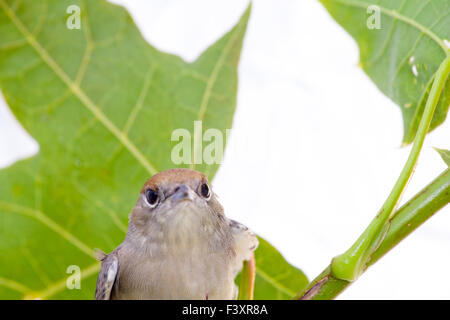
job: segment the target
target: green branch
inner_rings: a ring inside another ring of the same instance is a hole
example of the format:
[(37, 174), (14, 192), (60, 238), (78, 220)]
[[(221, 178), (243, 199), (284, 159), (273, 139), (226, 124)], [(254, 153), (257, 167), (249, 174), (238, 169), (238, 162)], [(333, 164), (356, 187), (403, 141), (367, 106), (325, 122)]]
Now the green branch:
[(255, 275), (256, 276), (255, 258), (253, 253), (251, 259), (247, 261), (244, 261), (243, 268), (241, 272), (241, 277), (239, 289), (239, 293), (238, 300), (253, 300), (254, 294)]
[(331, 271), (334, 278), (350, 281), (356, 280), (363, 271), (369, 259), (372, 254), (380, 244), (387, 231), (389, 226), (388, 221), (391, 217), (408, 182), (411, 177), (432, 119), (437, 104), (450, 70), (450, 56), (447, 56), (441, 64), (436, 73), (434, 81), (428, 98), (425, 107), (409, 157), (401, 173), (390, 194), (377, 215), (355, 243), (344, 253), (334, 258), (331, 264)]
[[(450, 169), (448, 169), (416, 195), (396, 212), (389, 222), (390, 226), (383, 240), (377, 249), (373, 253), (362, 272), (377, 261), (428, 219), (450, 202)], [(309, 284), (307, 288), (298, 295), (295, 299), (333, 299), (351, 284), (352, 282), (336, 278), (331, 272), (331, 266), (328, 266), (320, 275)]]

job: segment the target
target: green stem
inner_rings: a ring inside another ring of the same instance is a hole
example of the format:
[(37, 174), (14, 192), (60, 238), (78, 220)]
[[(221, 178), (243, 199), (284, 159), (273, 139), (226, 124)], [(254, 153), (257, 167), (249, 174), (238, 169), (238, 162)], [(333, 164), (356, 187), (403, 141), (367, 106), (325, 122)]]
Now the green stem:
[(241, 272), (241, 277), (239, 289), (239, 293), (238, 300), (253, 300), (254, 292), (254, 287), (256, 271), (255, 264), (255, 258), (253, 254), (250, 260), (244, 262), (243, 268)]
[[(450, 202), (450, 169), (448, 169), (405, 204), (396, 212), (390, 221), (390, 227), (380, 245), (371, 256), (366, 266), (363, 271), (376, 262), (434, 214)], [(335, 278), (331, 272), (331, 266), (328, 266), (320, 275), (309, 284), (307, 288), (298, 295), (295, 299), (333, 299), (350, 285), (352, 282)]]
[(370, 256), (376, 249), (383, 239), (388, 227), (387, 222), (395, 209), (402, 194), (412, 174), (429, 128), (436, 106), (450, 70), (450, 56), (447, 56), (441, 64), (436, 73), (435, 77), (416, 135), (409, 157), (401, 173), (390, 194), (377, 215), (355, 243), (344, 253), (334, 258), (331, 264), (331, 270), (334, 277), (340, 279), (351, 281), (356, 280), (363, 271)]
[(450, 202), (450, 169), (447, 169), (436, 179), (413, 198), (404, 205), (395, 214), (390, 223), (389, 231), (376, 251), (371, 256), (367, 266), (369, 266), (377, 261), (396, 245), (426, 221), (430, 216)]

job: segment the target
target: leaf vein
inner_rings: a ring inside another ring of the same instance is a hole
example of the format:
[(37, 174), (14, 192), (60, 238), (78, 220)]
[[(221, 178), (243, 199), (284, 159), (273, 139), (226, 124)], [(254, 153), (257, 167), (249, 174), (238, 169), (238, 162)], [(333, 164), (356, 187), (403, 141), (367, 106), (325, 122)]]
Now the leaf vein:
[(8, 212), (13, 213), (19, 214), (33, 218), (40, 222), (52, 230), (64, 239), (83, 252), (90, 257), (93, 258), (93, 250), (87, 245), (80, 240), (53, 220), (47, 215), (41, 211), (23, 206), (3, 201), (0, 200), (0, 208)]
[(11, 279), (3, 278), (5, 277), (0, 277), (0, 286), (2, 286), (13, 290), (24, 294), (31, 291), (28, 287), (18, 282)]
[[(446, 55), (450, 55), (450, 50), (445, 44), (443, 40), (438, 36), (429, 28), (398, 12), (378, 5), (382, 13), (391, 17), (395, 19), (399, 20), (416, 28), (424, 33), (439, 45), (443, 50)], [(333, 1), (341, 3), (345, 5), (363, 8), (367, 7), (372, 4), (359, 1), (345, 0), (331, 0)]]
[(124, 133), (127, 134), (132, 126), (138, 114), (142, 107), (146, 97), (151, 84), (151, 81), (153, 73), (153, 69), (151, 67), (146, 73), (143, 85), (138, 97), (136, 104), (133, 108), (126, 122), (125, 126), (123, 130)]
[(148, 172), (152, 175), (158, 172), (154, 166), (149, 161), (138, 149), (131, 141), (128, 136), (118, 129), (106, 115), (101, 110), (84, 92), (76, 83), (72, 81), (69, 77), (59, 66), (26, 28), (15, 14), (3, 0), (0, 0), (0, 4), (3, 8), (8, 16), (17, 28), (24, 36), (30, 44), (40, 56), (55, 73), (69, 88), (78, 98), (87, 109), (115, 136), (136, 159)]
[[(228, 54), (238, 35), (238, 32), (234, 32), (228, 41), (224, 49), (221, 53), (218, 60), (211, 73), (206, 83), (206, 84), (201, 103), (198, 113), (197, 118), (198, 121), (203, 121), (206, 113), (212, 91), (218, 75), (220, 71), (225, 64), (225, 59)], [(193, 155), (197, 154), (199, 145), (194, 144), (194, 149)], [(192, 161), (190, 168), (193, 169), (195, 168), (195, 161)], [(200, 137), (194, 137), (194, 141), (199, 141)], [(197, 135), (202, 133), (198, 132)]]
[[(382, 46), (382, 48), (381, 50), (376, 56), (366, 63), (366, 67), (368, 67), (372, 65), (380, 59), (385, 53), (388, 48), (390, 42), (394, 33), (396, 26), (397, 20), (394, 19), (390, 28), (389, 31), (388, 35), (385, 40)], [(403, 7), (405, 3), (405, 0), (403, 0), (403, 1), (399, 9), (400, 11)]]
[(280, 291), (292, 297), (294, 297), (297, 293), (293, 291), (276, 281), (266, 273), (260, 269), (261, 268), (256, 267), (256, 274), (260, 276), (266, 281), (268, 282), (275, 287)]
[[(68, 279), (64, 278), (58, 281), (57, 281), (43, 290), (37, 292), (32, 294), (32, 295), (42, 299), (46, 299), (62, 291), (66, 288), (66, 282), (67, 280)], [(99, 272), (101, 265), (99, 262), (97, 262), (81, 270), (81, 279), (84, 280), (95, 274)]]

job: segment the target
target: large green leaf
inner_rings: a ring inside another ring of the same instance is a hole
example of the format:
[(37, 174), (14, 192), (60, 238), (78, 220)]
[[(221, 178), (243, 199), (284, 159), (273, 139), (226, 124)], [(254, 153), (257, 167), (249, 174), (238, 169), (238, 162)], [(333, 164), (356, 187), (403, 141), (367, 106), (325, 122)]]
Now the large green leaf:
[(309, 281), (305, 275), (301, 270), (290, 265), (270, 243), (259, 237), (259, 246), (255, 253), (256, 267), (256, 273), (254, 295), (254, 299), (275, 299), (279, 300), (286, 299), (291, 299), (304, 289), (308, 285)]
[[(10, 2), (0, 0), (0, 86), (14, 114), (40, 145), (40, 154), (0, 171), (0, 260), (9, 262), (0, 264), (0, 298), (92, 298), (99, 265), (93, 258), (93, 247), (99, 247), (109, 252), (122, 241), (126, 227), (127, 213), (133, 205), (142, 183), (151, 174), (174, 166), (170, 158), (173, 145), (170, 141), (172, 131), (177, 128), (193, 129), (193, 120), (203, 120), (203, 129), (216, 128), (223, 132), (230, 127), (235, 106), (237, 82), (236, 70), (249, 13), (248, 9), (236, 26), (190, 65), (176, 57), (161, 52), (145, 43), (125, 9), (103, 2), (44, 1)], [(256, 298), (290, 298), (307, 284), (306, 278), (300, 270), (289, 265), (273, 247), (262, 239), (257, 254)], [(75, 3), (81, 7), (81, 30), (70, 30), (65, 27), (66, 7)], [(66, 285), (68, 265), (80, 266), (82, 274), (81, 290), (67, 290)], [(218, 164), (197, 166), (212, 179), (217, 169)]]
[[(320, 0), (335, 20), (347, 30), (358, 43), (360, 50), (360, 65), (381, 91), (399, 105), (403, 114), (404, 130), (403, 142), (407, 144), (413, 141), (435, 73), (446, 56), (450, 54), (449, 44), (450, 34), (450, 0), (395, 0), (376, 0), (372, 1), (350, 0)], [(444, 122), (449, 108), (450, 98), (450, 80), (447, 80), (436, 109), (430, 130)], [(376, 12), (379, 12), (380, 30), (375, 26)], [(378, 6), (378, 11), (373, 5)]]
[[(39, 154), (0, 171), (0, 298), (92, 298), (99, 265), (93, 257), (93, 248), (97, 247), (109, 252), (123, 240), (127, 224), (127, 217), (145, 180), (155, 172), (176, 166), (171, 162), (171, 149), (177, 142), (171, 142), (171, 134), (175, 128), (185, 128), (193, 132), (193, 120), (203, 120), (203, 130), (217, 127), (225, 136), (225, 130), (231, 127), (236, 100), (238, 62), (249, 13), (249, 8), (234, 28), (208, 49), (194, 63), (187, 63), (175, 56), (160, 52), (144, 40), (127, 12), (121, 7), (102, 1), (49, 0), (45, 1), (14, 1), (0, 0), (0, 87), (13, 113), (28, 132), (39, 142)], [(69, 265), (78, 265), (82, 271), (81, 290), (66, 290), (67, 269)], [(81, 8), (81, 30), (66, 28), (66, 8), (74, 3)], [(198, 169), (213, 177), (219, 165), (198, 165)]]

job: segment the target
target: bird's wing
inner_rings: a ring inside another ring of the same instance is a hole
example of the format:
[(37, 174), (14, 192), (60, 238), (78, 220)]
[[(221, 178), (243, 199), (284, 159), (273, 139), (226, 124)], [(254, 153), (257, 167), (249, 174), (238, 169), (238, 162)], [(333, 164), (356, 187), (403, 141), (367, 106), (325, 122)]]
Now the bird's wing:
[(119, 261), (118, 256), (116, 251), (114, 251), (110, 254), (104, 256), (102, 260), (101, 269), (98, 277), (96, 290), (95, 295), (95, 300), (110, 300), (112, 291), (115, 283), (117, 282), (117, 278), (119, 267)]
[(236, 221), (229, 219), (229, 225), (232, 231), (235, 240), (236, 262), (236, 275), (242, 267), (243, 260), (250, 260), (253, 252), (257, 247), (259, 243), (258, 239), (254, 233), (248, 228), (244, 225)]

